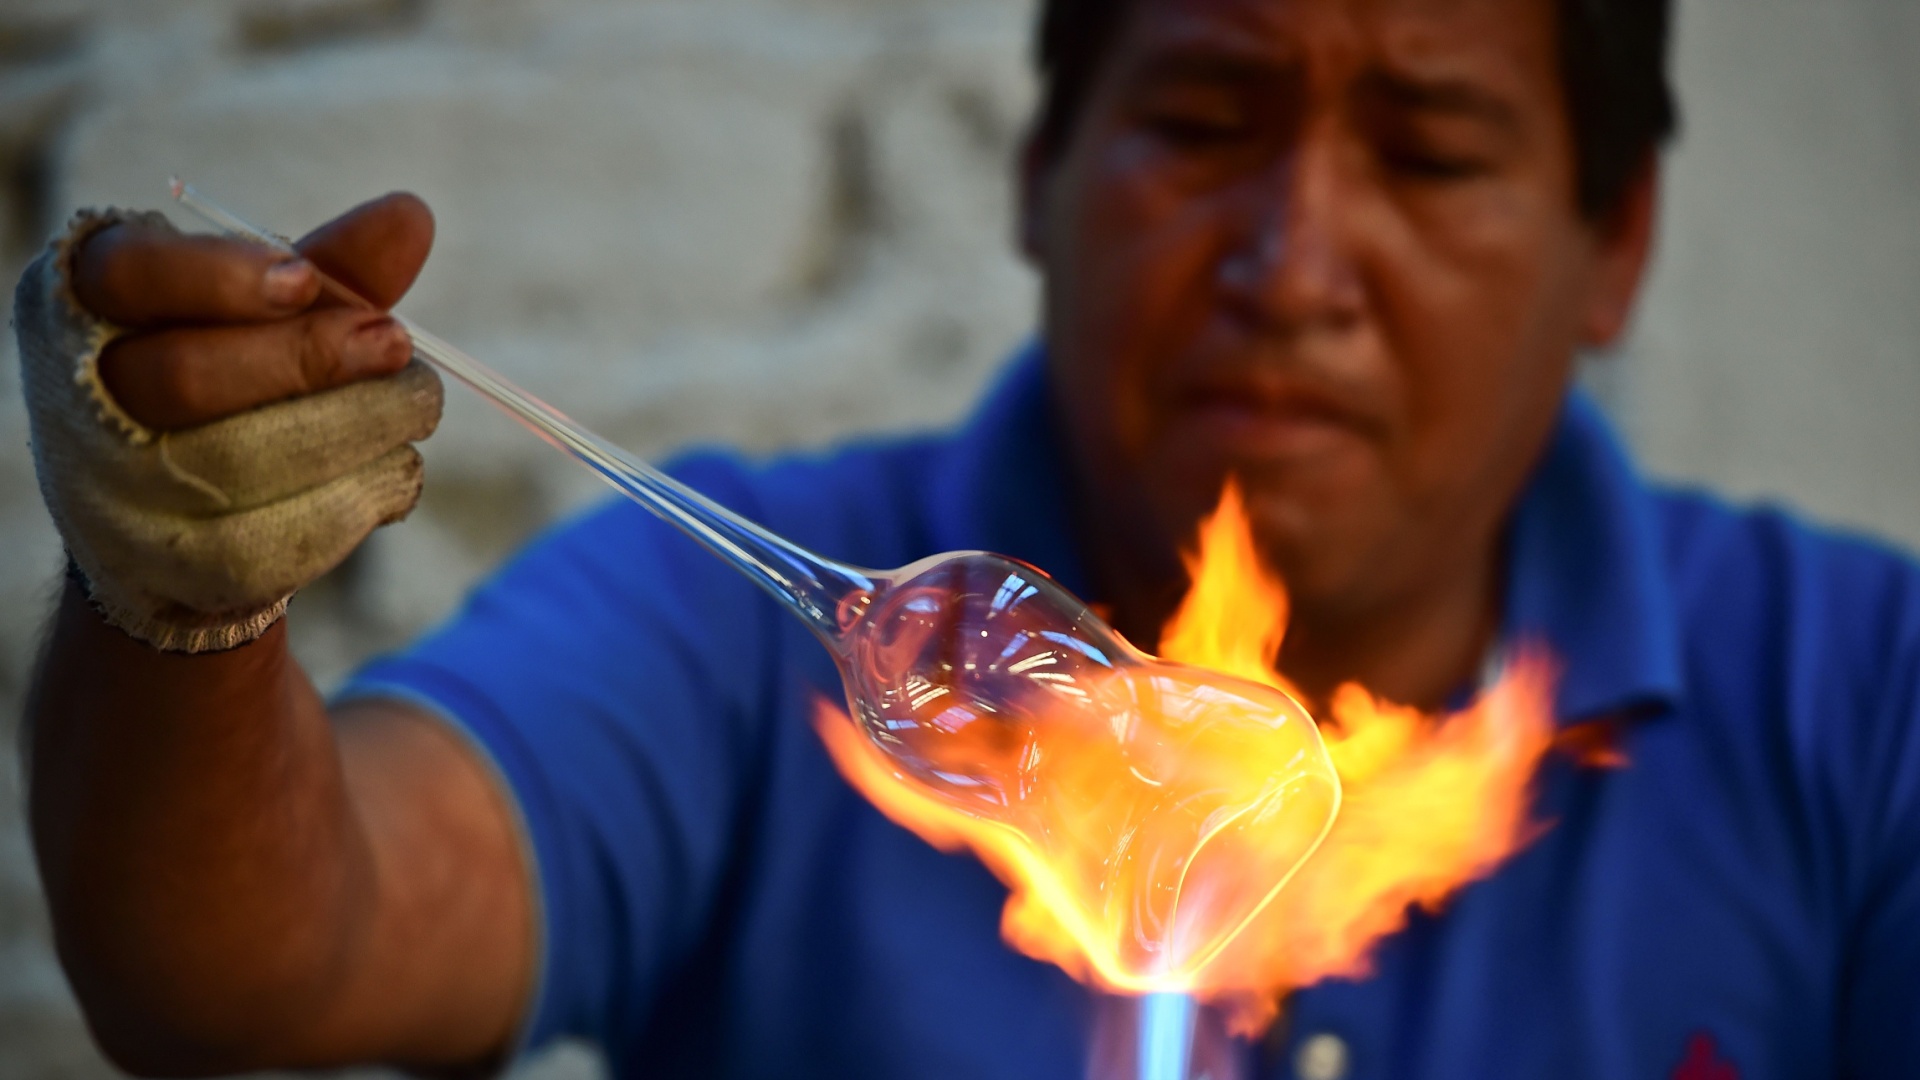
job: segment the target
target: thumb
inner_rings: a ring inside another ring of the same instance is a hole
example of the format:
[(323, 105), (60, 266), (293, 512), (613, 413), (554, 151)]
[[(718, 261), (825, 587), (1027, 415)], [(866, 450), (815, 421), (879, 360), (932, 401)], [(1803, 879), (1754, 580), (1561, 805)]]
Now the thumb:
[(360, 205), (316, 229), (296, 244), (298, 250), (328, 275), (384, 310), (393, 307), (412, 285), (425, 264), (436, 231), (433, 215), (423, 200), (409, 193), (396, 192)]

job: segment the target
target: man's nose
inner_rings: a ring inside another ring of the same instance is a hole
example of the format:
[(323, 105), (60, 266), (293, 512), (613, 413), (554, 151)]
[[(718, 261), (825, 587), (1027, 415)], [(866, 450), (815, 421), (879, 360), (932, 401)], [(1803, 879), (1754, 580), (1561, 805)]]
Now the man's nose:
[(1345, 229), (1346, 196), (1336, 147), (1307, 139), (1246, 183), (1240, 193), (1236, 227), (1218, 266), (1219, 281), (1229, 303), (1268, 330), (1289, 333), (1345, 329), (1357, 322), (1364, 306), (1364, 283)]

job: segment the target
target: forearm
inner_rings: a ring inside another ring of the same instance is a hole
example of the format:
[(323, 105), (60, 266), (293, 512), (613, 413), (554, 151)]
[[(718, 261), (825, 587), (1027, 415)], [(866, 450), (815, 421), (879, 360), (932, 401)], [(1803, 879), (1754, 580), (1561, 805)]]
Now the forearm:
[(288, 653), (280, 617), (290, 596), (345, 559), (377, 526), (406, 517), (423, 483), (417, 444), (438, 422), (442, 388), (391, 317), (321, 299), (320, 271), (349, 283), (383, 310), (407, 290), (432, 240), (431, 216), (417, 199), (394, 194), (339, 217), (300, 242), (301, 257), (243, 242), (181, 234), (150, 215), (87, 211), (23, 274), (13, 309), (40, 489), (90, 596), (68, 587), (28, 703), (31, 826), (63, 962), (103, 1047), (130, 1071), (187, 1075), (384, 1061), (433, 1066), (479, 1062), (507, 1046), (532, 969), (531, 886), (508, 804), (482, 760), (435, 718), (400, 702), (365, 702), (333, 718)]
[(238, 650), (198, 657), (163, 654), (106, 626), (69, 585), (29, 700), (29, 797), (33, 835), (63, 961), (101, 1041), (123, 1064), (151, 1073), (267, 1065), (256, 1059), (327, 1007), (356, 951), (351, 942), (372, 901), (371, 854), (348, 799), (340, 755), (321, 700), (286, 648), (284, 625)]

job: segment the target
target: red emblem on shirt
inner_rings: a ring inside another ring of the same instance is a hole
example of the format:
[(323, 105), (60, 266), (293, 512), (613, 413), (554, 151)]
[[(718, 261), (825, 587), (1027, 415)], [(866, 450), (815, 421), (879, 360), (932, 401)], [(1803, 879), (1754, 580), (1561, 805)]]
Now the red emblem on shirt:
[(1739, 1080), (1739, 1073), (1732, 1064), (1721, 1059), (1715, 1042), (1711, 1035), (1703, 1032), (1694, 1035), (1689, 1042), (1685, 1058), (1672, 1074), (1672, 1080)]

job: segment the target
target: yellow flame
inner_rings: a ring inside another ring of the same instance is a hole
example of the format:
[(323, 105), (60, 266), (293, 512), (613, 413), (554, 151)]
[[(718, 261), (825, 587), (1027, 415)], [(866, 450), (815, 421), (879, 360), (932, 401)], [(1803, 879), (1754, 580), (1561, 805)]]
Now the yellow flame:
[[(1460, 886), (1487, 875), (1540, 831), (1528, 815), (1530, 780), (1553, 741), (1551, 715), (1552, 665), (1542, 652), (1522, 649), (1469, 709), (1443, 719), (1382, 701), (1355, 684), (1336, 691), (1322, 733), (1341, 784), (1338, 816), (1323, 834), (1312, 803), (1233, 836), (1239, 847), (1205, 863), (1206, 887), (1261, 900), (1241, 904), (1252, 916), (1188, 955), (1181, 969), (1144, 974), (1117, 946), (1120, 916), (1157, 896), (1194, 887), (1192, 866), (1182, 866), (1179, 881), (1157, 880), (1150, 867), (1135, 879), (1098, 878), (1088, 868), (1110, 858), (1112, 790), (1130, 784), (1128, 761), (1104, 742), (1063, 723), (1046, 747), (1053, 817), (1039, 826), (1059, 842), (1044, 851), (1018, 829), (968, 816), (903, 780), (839, 710), (822, 704), (818, 727), (835, 762), (850, 782), (893, 820), (945, 850), (972, 849), (1011, 890), (1001, 925), (1011, 945), (1106, 989), (1133, 992), (1181, 989), (1227, 1004), (1248, 1033), (1265, 1026), (1285, 992), (1328, 978), (1365, 975), (1372, 946), (1404, 925), (1410, 907), (1437, 908)], [(1165, 658), (1299, 695), (1274, 668), (1288, 622), (1287, 594), (1259, 557), (1237, 488), (1229, 483), (1218, 508), (1201, 527), (1198, 553), (1187, 561), (1192, 586), (1161, 637)], [(1179, 745), (1183, 767), (1224, 785), (1279, 768), (1289, 747), (1256, 745), (1241, 732), (1222, 741), (1193, 740)], [(1287, 852), (1314, 852), (1294, 873)]]

